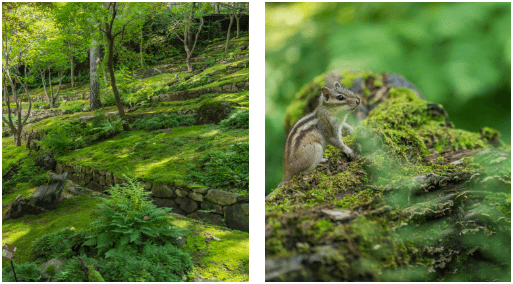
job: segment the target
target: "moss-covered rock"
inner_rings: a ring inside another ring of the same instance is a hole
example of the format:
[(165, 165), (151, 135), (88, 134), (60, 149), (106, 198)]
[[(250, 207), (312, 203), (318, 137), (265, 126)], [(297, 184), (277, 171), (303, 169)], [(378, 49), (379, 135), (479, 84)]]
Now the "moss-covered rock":
[[(329, 162), (315, 168), (311, 173), (293, 179), (272, 193), (266, 201), (266, 280), (297, 281), (427, 281), (431, 280), (470, 281), (510, 281), (510, 176), (510, 151), (499, 139), (496, 130), (486, 128), (477, 133), (456, 129), (441, 105), (432, 104), (420, 99), (418, 90), (392, 86), (386, 78), (390, 75), (371, 72), (344, 72), (338, 74), (342, 84), (361, 95), (362, 103), (351, 122), (354, 128), (353, 134), (343, 138), (344, 142), (358, 153), (358, 157), (351, 161), (330, 145), (324, 153)], [(300, 91), (286, 112), (285, 129), (289, 129), (299, 118), (314, 109), (322, 86), (329, 83), (332, 72), (318, 76)]]

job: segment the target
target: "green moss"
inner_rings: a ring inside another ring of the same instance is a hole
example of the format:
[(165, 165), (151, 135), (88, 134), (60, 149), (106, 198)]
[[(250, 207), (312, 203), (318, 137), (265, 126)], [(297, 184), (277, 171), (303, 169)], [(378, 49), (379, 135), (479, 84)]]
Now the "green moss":
[(99, 272), (95, 270), (94, 269), (92, 265), (90, 265), (89, 267), (88, 265), (89, 273), (89, 277), (88, 281), (91, 282), (105, 282), (105, 281)]
[(51, 265), (47, 267), (45, 273), (46, 271), (46, 275), (47, 274), (53, 277), (53, 275), (54, 277), (56, 273), (55, 266)]
[[(429, 103), (418, 98), (415, 92), (402, 88), (392, 88), (381, 98), (375, 100), (378, 104), (365, 119), (355, 126), (352, 134), (342, 140), (358, 154), (356, 160), (348, 161), (338, 149), (328, 146), (324, 154), (329, 163), (319, 165), (309, 174), (294, 178), (272, 193), (266, 201), (266, 255), (268, 259), (304, 256), (323, 260), (315, 269), (305, 265), (299, 274), (280, 280), (300, 279), (307, 281), (351, 280), (356, 281), (429, 281), (446, 274), (437, 268), (450, 266), (445, 271), (471, 271), (466, 259), (477, 259), (463, 252), (477, 246), (482, 247), (486, 239), (497, 234), (496, 242), (504, 242), (502, 248), (509, 248), (510, 224), (510, 150), (491, 148), (499, 146), (498, 133), (492, 129), (482, 129), (480, 134), (456, 129), (448, 120), (442, 106)], [(287, 111), (285, 128), (310, 111), (319, 89), (324, 83), (325, 73), (301, 89)], [(356, 78), (363, 77), (365, 86), (373, 82), (372, 90), (364, 88), (362, 101), (367, 102), (384, 83), (382, 75), (369, 72), (344, 72), (342, 82), (349, 89)], [(352, 214), (345, 220), (338, 220), (327, 210), (344, 212)], [(485, 265), (492, 266), (499, 262), (501, 268), (509, 263), (498, 256)], [(478, 216), (479, 223), (466, 221), (469, 212)], [(489, 255), (501, 255), (495, 248), (487, 248)], [(436, 177), (442, 177), (438, 184), (428, 184)], [(480, 152), (475, 158), (460, 158)], [(446, 260), (443, 255), (456, 252)], [(442, 180), (452, 178), (448, 185)], [(459, 182), (471, 178), (480, 180)], [(476, 234), (483, 241), (476, 241)]]
[[(78, 230), (87, 229), (89, 223), (93, 221), (94, 211), (97, 207), (99, 200), (88, 195), (81, 195), (76, 197), (67, 199), (60, 202), (56, 210), (36, 215), (29, 215), (21, 218), (4, 221), (2, 225), (2, 236), (3, 242), (17, 247), (15, 263), (21, 263), (28, 261), (35, 261), (35, 256), (32, 251), (32, 242), (36, 239), (46, 234), (55, 232), (66, 227), (74, 227)], [(8, 261), (3, 260), (2, 266), (10, 265)]]
[[(222, 227), (211, 225), (206, 226), (202, 222), (184, 218), (176, 218), (172, 223), (180, 227), (187, 228), (186, 234), (187, 242), (181, 249), (191, 255), (194, 263), (194, 267), (188, 279), (198, 278), (204, 280), (215, 280), (227, 282), (242, 282), (249, 281), (249, 233), (232, 230)], [(217, 241), (213, 239), (209, 242), (204, 241), (210, 236), (214, 236), (222, 240)]]
[(15, 165), (17, 164), (20, 159), (24, 158), (28, 155), (29, 151), (25, 146), (23, 142), (21, 146), (16, 147), (14, 143), (14, 137), (7, 137), (2, 139), (2, 172), (5, 173)]
[[(136, 177), (144, 180), (174, 184), (183, 186), (190, 185), (182, 179), (187, 175), (187, 165), (195, 163), (198, 158), (203, 155), (205, 151), (226, 149), (230, 145), (240, 142), (248, 142), (248, 130), (237, 130), (223, 131), (219, 129), (206, 126), (176, 127), (173, 132), (167, 134), (156, 131), (149, 133), (142, 131), (134, 131), (122, 133), (113, 138), (79, 150), (70, 152), (56, 159), (58, 160), (96, 169), (104, 170), (113, 173), (117, 176), (122, 176), (127, 170), (132, 172)], [(213, 146), (202, 151), (197, 151), (199, 144), (211, 142)], [(140, 142), (146, 142), (145, 146), (135, 149), (135, 145)]]

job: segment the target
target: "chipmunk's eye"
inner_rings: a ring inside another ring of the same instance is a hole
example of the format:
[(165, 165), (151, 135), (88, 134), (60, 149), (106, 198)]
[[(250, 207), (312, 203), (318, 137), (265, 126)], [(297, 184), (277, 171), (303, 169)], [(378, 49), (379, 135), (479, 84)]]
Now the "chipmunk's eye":
[(339, 99), (340, 101), (345, 100), (345, 96), (343, 95), (339, 95), (336, 97), (338, 101)]

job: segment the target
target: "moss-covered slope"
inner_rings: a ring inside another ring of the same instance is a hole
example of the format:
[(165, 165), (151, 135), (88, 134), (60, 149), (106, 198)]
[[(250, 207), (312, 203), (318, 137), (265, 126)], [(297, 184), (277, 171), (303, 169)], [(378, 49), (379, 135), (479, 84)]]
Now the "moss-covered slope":
[[(484, 129), (478, 134), (457, 129), (449, 122), (443, 107), (420, 99), (415, 91), (388, 85), (387, 75), (370, 72), (341, 72), (341, 83), (358, 92), (363, 102), (356, 115), (361, 121), (353, 120), (354, 130), (352, 135), (343, 138), (344, 142), (358, 153), (358, 157), (351, 162), (339, 151), (329, 146), (325, 153), (328, 163), (316, 167), (310, 174), (295, 178), (270, 194), (266, 202), (266, 279), (288, 281), (422, 281), (430, 280), (477, 281), (495, 280), (510, 281), (510, 151), (498, 140), (496, 131)], [(313, 109), (321, 88), (330, 77), (323, 74), (302, 89), (287, 111), (286, 130), (299, 118)], [(353, 82), (359, 82), (361, 86), (355, 88)]]

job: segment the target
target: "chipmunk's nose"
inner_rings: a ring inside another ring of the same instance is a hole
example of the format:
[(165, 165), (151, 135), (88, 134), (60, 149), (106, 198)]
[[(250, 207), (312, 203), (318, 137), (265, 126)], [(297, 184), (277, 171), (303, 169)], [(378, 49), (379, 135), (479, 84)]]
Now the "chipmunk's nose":
[(357, 97), (357, 105), (361, 105), (360, 104), (361, 101), (359, 100), (361, 99)]

